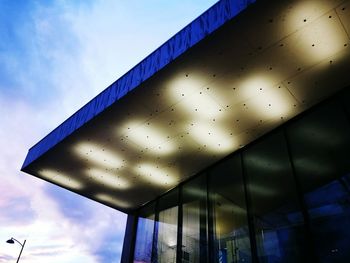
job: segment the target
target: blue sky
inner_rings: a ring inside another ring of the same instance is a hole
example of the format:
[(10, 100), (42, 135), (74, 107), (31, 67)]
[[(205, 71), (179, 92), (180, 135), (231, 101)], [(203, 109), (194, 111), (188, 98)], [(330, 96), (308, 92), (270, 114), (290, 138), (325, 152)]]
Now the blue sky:
[(19, 171), (28, 149), (92, 98), (213, 4), (215, 0), (183, 0), (179, 1), (159, 0), (142, 1), (138, 0), (59, 0), (55, 1), (1, 0), (0, 5), (0, 155), (0, 262), (14, 262), (21, 247), (4, 242), (12, 236), (22, 241), (27, 238), (27, 243), (22, 256), (24, 262), (76, 263), (119, 262), (124, 234), (126, 215), (107, 207), (23, 173)]

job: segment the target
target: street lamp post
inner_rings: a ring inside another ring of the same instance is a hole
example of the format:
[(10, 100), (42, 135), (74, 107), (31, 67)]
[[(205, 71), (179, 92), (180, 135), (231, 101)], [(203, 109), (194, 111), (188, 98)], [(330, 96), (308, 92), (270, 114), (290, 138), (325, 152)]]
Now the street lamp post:
[(14, 238), (13, 237), (5, 242), (8, 242), (6, 243), (14, 244), (16, 242), (21, 246), (21, 250), (17, 259), (16, 263), (18, 263), (22, 253), (24, 247), (26, 242), (26, 240), (24, 240), (23, 244)]

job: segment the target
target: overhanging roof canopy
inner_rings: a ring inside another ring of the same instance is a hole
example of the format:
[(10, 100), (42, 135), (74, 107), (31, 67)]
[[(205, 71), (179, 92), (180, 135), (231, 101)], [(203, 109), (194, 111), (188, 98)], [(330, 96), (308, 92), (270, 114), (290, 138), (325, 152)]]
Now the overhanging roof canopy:
[(224, 0), (219, 2), (185, 28), (100, 94), (29, 150), (22, 170), (75, 192), (125, 212), (132, 210), (153, 199), (232, 152), (247, 144), (350, 83), (350, 50), (349, 45), (350, 23), (350, 1), (333, 0), (293, 1), (259, 1), (249, 6), (251, 1)]

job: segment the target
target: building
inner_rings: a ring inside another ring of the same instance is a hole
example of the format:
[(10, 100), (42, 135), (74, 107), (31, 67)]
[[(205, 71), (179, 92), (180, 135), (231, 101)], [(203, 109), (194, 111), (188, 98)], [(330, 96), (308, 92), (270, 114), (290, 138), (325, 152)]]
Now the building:
[(336, 0), (283, 0), (277, 1), (221, 0), (151, 54), (30, 149), (22, 168), (23, 171), (129, 214), (123, 250), (123, 262), (256, 262), (262, 263), (293, 262), (349, 262), (350, 258), (350, 87), (350, 1)]

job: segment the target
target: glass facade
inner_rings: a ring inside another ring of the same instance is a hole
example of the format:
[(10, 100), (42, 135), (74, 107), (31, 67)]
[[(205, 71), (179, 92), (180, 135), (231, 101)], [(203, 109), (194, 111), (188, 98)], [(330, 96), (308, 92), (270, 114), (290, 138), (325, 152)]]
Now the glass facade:
[(183, 186), (183, 203), (182, 207), (183, 211), (182, 224), (182, 262), (206, 262), (207, 256), (207, 192), (207, 185), (205, 176), (201, 176)]
[(134, 262), (140, 263), (144, 263), (151, 262), (153, 238), (155, 221), (155, 208), (154, 203), (140, 210), (139, 213), (137, 228), (137, 234), (135, 242), (135, 249)]
[(199, 262), (232, 263), (244, 262), (261, 263), (327, 262), (346, 263), (350, 258), (350, 116), (350, 92), (344, 90), (341, 94), (318, 105), (247, 146), (225, 158), (193, 178), (185, 182), (138, 211), (138, 219), (134, 247), (134, 262)]
[(292, 124), (288, 132), (296, 173), (300, 179), (301, 188), (303, 197), (309, 218), (311, 231), (313, 238), (317, 256), (322, 263), (331, 262), (349, 262), (350, 258), (350, 183), (349, 179), (350, 175), (350, 131), (349, 116), (344, 110), (342, 104), (337, 101), (330, 101), (322, 107), (309, 114), (299, 121)]
[(251, 203), (259, 262), (303, 262), (307, 257), (308, 251), (304, 250), (306, 243), (304, 237), (304, 223), (297, 195), (296, 184), (293, 174), (292, 167), (289, 161), (288, 149), (284, 135), (282, 130), (274, 133), (248, 148), (243, 154), (244, 164), (246, 168), (247, 186), (248, 191), (251, 197)]
[(215, 262), (251, 262), (251, 253), (247, 215), (244, 186), (242, 175), (241, 160), (239, 155), (235, 155), (214, 167), (209, 174), (210, 196), (210, 200), (212, 207), (214, 223), (213, 225), (214, 231), (214, 256)]
[(176, 262), (177, 239), (178, 221), (178, 190), (176, 189), (163, 197), (158, 203), (158, 219), (156, 223), (155, 237), (153, 245), (153, 255), (152, 262), (166, 263), (171, 262)]

